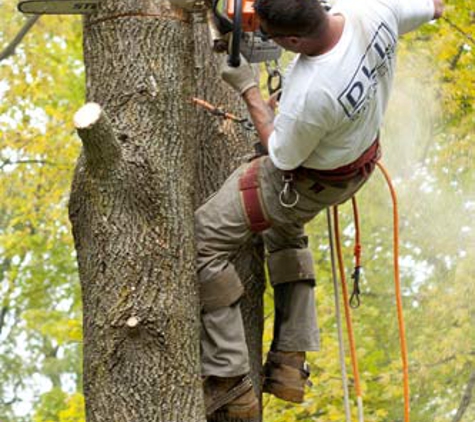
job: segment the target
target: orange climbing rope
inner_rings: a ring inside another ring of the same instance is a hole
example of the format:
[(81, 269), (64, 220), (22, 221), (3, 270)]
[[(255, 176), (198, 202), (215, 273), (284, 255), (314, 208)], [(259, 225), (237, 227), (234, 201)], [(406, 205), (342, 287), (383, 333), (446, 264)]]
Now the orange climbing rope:
[(392, 197), (393, 205), (393, 245), (394, 251), (393, 255), (394, 263), (394, 276), (396, 299), (398, 319), (400, 339), (401, 356), (402, 360), (403, 372), (404, 400), (404, 422), (410, 422), (410, 401), (408, 357), (405, 328), (403, 312), (401, 286), (400, 282), (399, 259), (399, 218), (397, 200), (397, 195), (388, 172), (384, 166), (378, 161), (377, 165), (383, 174), (385, 178)]
[[(408, 357), (405, 328), (403, 313), (401, 285), (400, 281), (399, 260), (399, 217), (397, 199), (397, 195), (388, 172), (384, 166), (378, 161), (377, 165), (386, 179), (391, 194), (393, 205), (393, 224), (394, 278), (401, 351), (403, 374), (404, 404), (404, 422), (410, 422), (410, 399), (409, 380)], [(338, 207), (333, 207), (335, 240), (341, 281), (342, 286), (345, 315), (347, 326), (350, 350), (355, 386), (355, 390), (358, 400), (359, 420), (363, 420), (362, 407), (362, 395), (354, 332), (351, 316), (350, 301), (348, 298), (348, 290), (343, 262), (343, 257), (341, 245), (338, 212)], [(355, 271), (358, 271), (361, 266), (361, 249), (359, 217), (355, 198), (352, 198), (356, 232), (354, 254), (355, 258)]]
[(361, 267), (361, 254), (362, 250), (361, 241), (360, 230), (359, 215), (358, 208), (355, 195), (352, 198), (352, 203), (353, 211), (355, 226), (355, 245), (354, 249), (355, 263), (355, 267)]
[(333, 207), (335, 240), (338, 264), (342, 289), (345, 317), (347, 327), (350, 350), (351, 361), (353, 372), (356, 395), (358, 400), (358, 404), (362, 403), (362, 393), (358, 363), (356, 351), (356, 345), (349, 303), (348, 287), (347, 285), (344, 267), (343, 257), (340, 237), (340, 233), (338, 211), (338, 206)]

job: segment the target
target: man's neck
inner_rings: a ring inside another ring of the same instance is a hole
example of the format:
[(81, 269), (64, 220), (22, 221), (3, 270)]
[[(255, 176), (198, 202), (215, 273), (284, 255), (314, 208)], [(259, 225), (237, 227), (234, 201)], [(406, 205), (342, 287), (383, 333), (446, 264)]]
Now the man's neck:
[(326, 53), (332, 49), (338, 43), (342, 36), (345, 23), (345, 18), (341, 15), (329, 15), (327, 23), (318, 36), (314, 38), (310, 38), (307, 44), (302, 47), (302, 53), (308, 56), (318, 56)]

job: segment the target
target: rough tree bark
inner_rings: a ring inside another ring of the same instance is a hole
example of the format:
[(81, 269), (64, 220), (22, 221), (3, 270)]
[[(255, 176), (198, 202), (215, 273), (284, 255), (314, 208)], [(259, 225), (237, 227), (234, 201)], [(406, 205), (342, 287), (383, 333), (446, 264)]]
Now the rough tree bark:
[[(209, 50), (205, 26), (162, 0), (106, 0), (101, 3), (101, 13), (84, 20), (84, 53), (87, 83), (87, 101), (99, 104), (88, 106), (76, 115), (75, 122), (83, 145), (74, 176), (70, 201), (70, 214), (78, 260), (84, 307), (84, 389), (88, 422), (104, 421), (145, 422), (204, 422), (199, 355), (199, 302), (194, 259), (193, 211), (250, 152), (248, 141), (239, 129), (193, 108), (189, 99), (194, 95), (225, 105), (235, 111), (240, 105), (237, 97), (224, 87), (217, 76), (216, 59)], [(247, 286), (243, 309), (253, 360), (253, 377), (258, 380), (261, 358), (263, 271), (260, 245), (244, 246), (237, 260), (237, 266)]]

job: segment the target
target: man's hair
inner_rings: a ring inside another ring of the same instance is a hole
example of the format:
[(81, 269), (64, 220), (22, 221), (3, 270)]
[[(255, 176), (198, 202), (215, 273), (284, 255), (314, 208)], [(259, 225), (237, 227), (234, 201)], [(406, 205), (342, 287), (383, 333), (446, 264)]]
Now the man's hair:
[(254, 7), (260, 19), (266, 22), (269, 27), (277, 32), (292, 35), (318, 35), (327, 20), (327, 14), (318, 0), (255, 0)]

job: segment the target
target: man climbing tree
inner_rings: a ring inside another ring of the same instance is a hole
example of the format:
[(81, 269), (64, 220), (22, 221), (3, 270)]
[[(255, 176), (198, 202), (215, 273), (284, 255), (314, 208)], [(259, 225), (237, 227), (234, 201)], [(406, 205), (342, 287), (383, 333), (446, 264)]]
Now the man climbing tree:
[(258, 415), (259, 407), (248, 373), (250, 368), (239, 303), (243, 291), (239, 277), (230, 261), (240, 246), (255, 232), (262, 232), (269, 255), (268, 262), (270, 281), (274, 288), (275, 308), (274, 339), (266, 362), (263, 390), (287, 401), (302, 402), (309, 372), (305, 362), (305, 352), (320, 349), (314, 301), (314, 268), (303, 226), (325, 208), (345, 201), (356, 193), (369, 178), (380, 155), (378, 135), (386, 108), (395, 69), (395, 56), (398, 36), (415, 29), (424, 23), (443, 14), (442, 0), (371, 0), (362, 4), (352, 1), (339, 1), (328, 14), (317, 1), (287, 0), (256, 0), (255, 8), (261, 21), (261, 32), (287, 50), (299, 53), (286, 79), (278, 115), (274, 120), (274, 110), (263, 101), (250, 66), (242, 58), (240, 67), (232, 67), (226, 61), (222, 70), (222, 78), (242, 95), (263, 145), (270, 154), (242, 166), (227, 180), (218, 193), (196, 212), (199, 281), (201, 285), (202, 315), (202, 369), (205, 376), (205, 398), (208, 415), (216, 414), (224, 418), (252, 418)]

